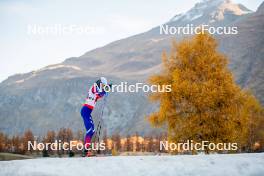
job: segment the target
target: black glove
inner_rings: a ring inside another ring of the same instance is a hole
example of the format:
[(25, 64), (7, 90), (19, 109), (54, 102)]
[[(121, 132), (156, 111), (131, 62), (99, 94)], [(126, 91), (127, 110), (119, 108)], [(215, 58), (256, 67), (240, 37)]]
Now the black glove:
[(112, 84), (108, 84), (108, 85), (104, 87), (104, 90), (108, 92), (110, 91), (111, 90), (108, 90), (112, 88)]

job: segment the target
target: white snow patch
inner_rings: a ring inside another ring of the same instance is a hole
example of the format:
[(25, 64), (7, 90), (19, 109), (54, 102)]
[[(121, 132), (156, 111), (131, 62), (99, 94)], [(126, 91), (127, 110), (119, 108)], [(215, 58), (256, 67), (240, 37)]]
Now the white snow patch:
[(73, 65), (65, 65), (59, 64), (61, 65), (54, 65), (46, 67), (43, 68), (36, 71), (33, 71), (31, 75), (29, 77), (19, 80), (15, 81), (16, 84), (19, 84), (24, 82), (36, 76), (37, 76), (38, 73), (43, 71), (50, 70), (58, 69), (63, 68), (68, 68), (73, 69), (79, 71), (81, 71), (81, 68)]
[(157, 43), (158, 42), (164, 40), (164, 38), (160, 38), (162, 39), (151, 39), (151, 42)]
[(192, 16), (190, 20), (191, 21), (192, 21), (201, 17), (203, 14), (197, 14), (193, 16)]
[(22, 79), (20, 80), (14, 82), (18, 84), (21, 83), (22, 83), (26, 80), (24, 79)]
[(223, 3), (223, 5), (222, 3), (218, 9), (220, 12), (224, 13), (226, 11), (231, 11), (233, 14), (238, 15), (242, 15), (252, 12), (250, 11), (244, 11), (240, 8), (238, 4), (228, 3)]
[(81, 175), (104, 176), (120, 176), (124, 175), (129, 176), (135, 176), (139, 175), (146, 176), (164, 176), (162, 175), (171, 176), (182, 176), (186, 175), (191, 176), (199, 175), (208, 176), (224, 176), (222, 175), (238, 176), (263, 175), (264, 171), (264, 153), (257, 154), (227, 154), (217, 155), (219, 154), (211, 155), (189, 155), (167, 156), (130, 156), (108, 157), (77, 158), (45, 158), (24, 160), (8, 161), (0, 161), (0, 176), (12, 175), (13, 176), (30, 176), (41, 175), (64, 176)]
[[(206, 12), (210, 11), (210, 12), (212, 15), (213, 20), (219, 20), (219, 21), (224, 19), (224, 16), (226, 12), (230, 12), (236, 15), (242, 15), (247, 14), (253, 12), (249, 10), (242, 10), (239, 5), (234, 3), (230, 0), (204, 0), (196, 4), (195, 5), (195, 6), (185, 13), (179, 14), (173, 17), (170, 21), (176, 21), (180, 19), (182, 20), (191, 21), (195, 20), (203, 16), (204, 12)], [(213, 22), (212, 20), (211, 23)]]
[(59, 64), (61, 65), (55, 65), (46, 67), (42, 69), (38, 70), (38, 72), (48, 70), (52, 70), (62, 68), (69, 68), (80, 71), (81, 69), (81, 68), (76, 66), (70, 65), (65, 65)]
[(31, 75), (28, 77), (27, 78), (16, 81), (15, 82), (16, 84), (20, 84), (36, 76), (37, 75), (35, 71), (33, 71)]

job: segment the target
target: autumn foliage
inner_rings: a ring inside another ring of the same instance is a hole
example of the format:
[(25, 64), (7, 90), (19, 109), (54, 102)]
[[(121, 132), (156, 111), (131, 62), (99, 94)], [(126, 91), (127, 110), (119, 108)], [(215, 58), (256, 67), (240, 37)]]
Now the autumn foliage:
[(241, 89), (235, 82), (231, 72), (228, 68), (228, 58), (217, 51), (217, 43), (215, 39), (208, 34), (200, 34), (190, 38), (186, 39), (178, 43), (173, 42), (170, 54), (168, 55), (164, 52), (162, 55), (162, 72), (149, 78), (150, 84), (167, 85), (172, 85), (172, 91), (164, 93), (154, 93), (150, 95), (150, 99), (155, 102), (159, 102), (159, 110), (149, 116), (149, 120), (153, 126), (158, 126), (165, 125), (168, 129), (169, 140), (175, 142), (190, 140), (198, 142), (204, 140), (212, 142), (234, 142), (238, 143), (240, 149), (249, 150), (253, 147), (254, 143), (263, 141), (263, 108), (253, 95)]

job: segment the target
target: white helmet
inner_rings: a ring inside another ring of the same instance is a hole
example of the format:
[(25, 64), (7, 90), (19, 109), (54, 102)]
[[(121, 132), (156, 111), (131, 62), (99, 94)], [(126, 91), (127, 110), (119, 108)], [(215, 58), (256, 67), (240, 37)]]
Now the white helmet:
[(101, 77), (100, 80), (102, 84), (107, 85), (107, 79), (105, 77)]

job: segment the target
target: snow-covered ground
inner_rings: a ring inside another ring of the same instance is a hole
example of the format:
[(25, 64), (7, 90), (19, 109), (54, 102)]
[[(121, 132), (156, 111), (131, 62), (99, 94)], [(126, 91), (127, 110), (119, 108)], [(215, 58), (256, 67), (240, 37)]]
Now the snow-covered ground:
[(8, 161), (0, 161), (0, 175), (7, 176), (73, 176), (71, 175), (82, 176), (127, 176), (170, 176), (196, 175), (207, 176), (241, 176), (245, 175), (256, 176), (264, 176), (264, 153), (261, 154), (240, 154), (218, 155), (199, 155), (193, 156), (189, 155), (173, 156), (130, 156), (108, 157), (78, 158), (45, 158), (24, 160)]

